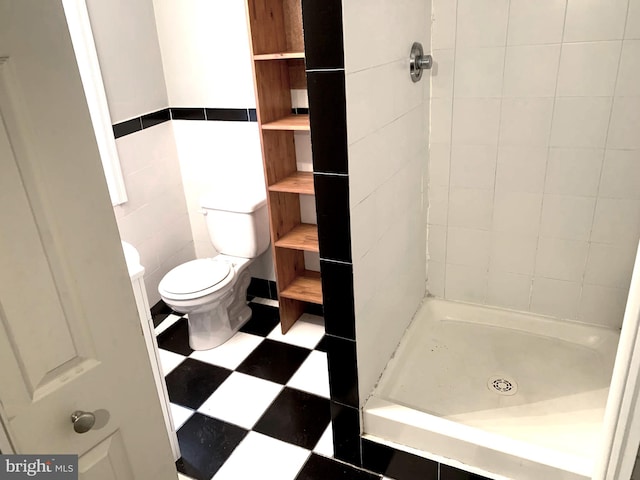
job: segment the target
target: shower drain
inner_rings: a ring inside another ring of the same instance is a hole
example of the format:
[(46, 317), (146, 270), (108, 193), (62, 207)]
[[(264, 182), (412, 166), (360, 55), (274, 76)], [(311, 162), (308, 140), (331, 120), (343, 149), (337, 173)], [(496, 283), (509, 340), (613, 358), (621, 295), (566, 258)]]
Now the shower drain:
[(511, 396), (517, 394), (518, 386), (516, 381), (509, 377), (504, 375), (495, 375), (497, 376), (492, 376), (488, 379), (487, 384), (489, 390), (500, 395), (507, 396)]

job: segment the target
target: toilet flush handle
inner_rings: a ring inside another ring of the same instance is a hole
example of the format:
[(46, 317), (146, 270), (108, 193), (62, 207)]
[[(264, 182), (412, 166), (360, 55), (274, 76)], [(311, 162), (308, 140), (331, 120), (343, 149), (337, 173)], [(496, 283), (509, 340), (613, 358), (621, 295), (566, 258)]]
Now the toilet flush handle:
[(203, 214), (201, 215), (206, 216), (208, 213), (207, 209), (201, 208), (198, 211), (198, 213)]

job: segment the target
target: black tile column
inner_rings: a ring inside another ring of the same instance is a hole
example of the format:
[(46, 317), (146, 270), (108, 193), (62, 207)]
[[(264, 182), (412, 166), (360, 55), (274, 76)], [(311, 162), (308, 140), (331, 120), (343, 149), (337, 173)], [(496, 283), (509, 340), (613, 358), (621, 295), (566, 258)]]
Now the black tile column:
[(323, 302), (329, 371), (334, 448), (335, 458), (361, 466), (359, 397), (358, 392), (353, 289), (353, 271), (351, 249), (347, 133), (344, 62), (342, 26), (342, 0), (302, 0), (303, 22), (314, 178), (323, 296)]
[(350, 223), (348, 154), (342, 16), (342, 0), (302, 0), (303, 23), (314, 177), (326, 336), (325, 340), (329, 366), (330, 400), (334, 447), (334, 455), (338, 459), (399, 480), (481, 480), (481, 477), (362, 438), (361, 434), (355, 328), (354, 297)]

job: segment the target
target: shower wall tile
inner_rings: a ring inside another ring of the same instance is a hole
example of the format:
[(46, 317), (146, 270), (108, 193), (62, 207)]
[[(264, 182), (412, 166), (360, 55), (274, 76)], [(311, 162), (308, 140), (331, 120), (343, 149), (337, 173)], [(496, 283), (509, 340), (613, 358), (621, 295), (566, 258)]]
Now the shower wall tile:
[(451, 98), (435, 98), (431, 100), (430, 108), (431, 112), (430, 137), (430, 144), (440, 143), (447, 144), (451, 142), (452, 130), (452, 112), (453, 106)]
[(595, 242), (607, 243), (636, 242), (640, 236), (640, 200), (599, 198), (596, 207), (593, 229), (591, 236), (591, 240)]
[(511, 0), (509, 11), (509, 28), (507, 40), (508, 45), (531, 45), (560, 43), (562, 39), (566, 5), (566, 1), (558, 0), (532, 2), (528, 0)]
[[(432, 294), (450, 299), (492, 304), (600, 324), (621, 325), (618, 291), (626, 291), (640, 233), (640, 164), (637, 160), (640, 153), (640, 0), (548, 0), (537, 2), (522, 0), (460, 0), (453, 2), (433, 1), (433, 50), (435, 61), (432, 80), (428, 198), (429, 255), (427, 289)], [(586, 299), (591, 287), (599, 287), (593, 299)], [(602, 319), (605, 309), (611, 309), (611, 318)], [(598, 69), (593, 69), (593, 58), (598, 58)]]
[(458, 0), (433, 0), (432, 5), (432, 12), (434, 20), (432, 24), (432, 40), (434, 49), (438, 48), (446, 49), (455, 47), (456, 31), (456, 25), (457, 21), (456, 16)]
[(431, 186), (435, 185), (448, 186), (449, 182), (450, 166), (451, 144), (441, 143), (436, 144), (432, 143), (430, 146), (430, 150), (429, 157), (430, 159), (428, 175), (428, 184)]
[(455, 227), (449, 227), (447, 232), (446, 243), (446, 261), (451, 264), (462, 265), (487, 269), (489, 264), (489, 258), (491, 243), (491, 235), (489, 231)]
[(630, 282), (633, 269), (633, 263), (629, 262), (629, 258), (634, 258), (638, 246), (632, 243), (624, 244), (611, 244), (591, 243), (585, 273), (585, 282), (590, 284), (616, 288), (628, 289)]
[(460, 47), (476, 46), (481, 47), (502, 46), (506, 44), (506, 37), (508, 20), (509, 0), (458, 0), (456, 45)]
[(494, 231), (492, 234), (492, 240), (490, 256), (490, 267), (492, 271), (499, 271), (511, 273), (532, 274), (534, 270), (537, 250), (538, 237), (534, 235), (521, 235), (508, 232), (498, 232)]
[(585, 241), (565, 240), (565, 239), (541, 237), (539, 241), (535, 272), (537, 276), (554, 279), (579, 282), (582, 277), (587, 258), (589, 244)]
[(430, 185), (428, 191), (428, 223), (435, 225), (447, 225), (447, 221), (449, 201), (449, 190), (447, 186)]
[(579, 0), (569, 0), (566, 15), (564, 37), (564, 42), (577, 42), (614, 39), (622, 39), (624, 31), (628, 4), (628, 0), (597, 0), (586, 2)]
[(487, 278), (488, 276), (486, 268), (473, 267), (460, 265), (447, 264), (445, 283), (445, 297), (475, 303), (484, 303), (486, 298), (487, 286)]
[(449, 204), (448, 224), (452, 226), (482, 229), (487, 230), (491, 228), (493, 196), (493, 189), (483, 189), (461, 188), (451, 187), (450, 191)]
[(504, 82), (503, 97), (553, 97), (555, 93), (561, 46), (557, 45), (531, 45), (511, 46), (507, 47), (504, 74)]
[(640, 76), (640, 40), (626, 40), (623, 43), (616, 87), (615, 92), (615, 96), (640, 96), (640, 82), (637, 81)]
[(447, 230), (445, 226), (433, 225), (429, 228), (428, 235), (428, 254), (430, 259), (435, 261), (444, 262), (446, 257), (447, 245)]
[(456, 187), (486, 189), (493, 189), (495, 180), (495, 170), (497, 155), (497, 147), (493, 146), (473, 145), (474, 146), (460, 145), (452, 145), (450, 155), (451, 155), (450, 166), (450, 183), (452, 187)]
[(498, 142), (498, 138), (500, 123), (500, 109), (501, 103), (499, 99), (485, 98), (456, 98), (454, 100), (452, 135), (452, 143), (463, 145), (496, 145)]
[(512, 146), (547, 146), (551, 127), (554, 103), (552, 98), (506, 98), (502, 100), (499, 145)]
[(535, 277), (533, 283), (531, 302), (531, 310), (537, 313), (548, 315), (561, 318), (574, 319), (577, 317), (581, 288), (581, 284), (577, 282), (571, 282), (547, 278)]
[[(612, 96), (614, 92), (622, 43), (621, 41), (603, 41), (599, 42), (591, 42), (568, 44), (563, 45), (559, 69), (557, 92), (558, 96), (574, 96), (578, 97), (591, 96)], [(593, 58), (598, 58), (598, 69), (593, 68)]]
[(640, 179), (640, 151), (636, 150), (606, 150), (605, 154), (604, 163), (600, 185), (599, 195), (604, 198), (622, 198), (640, 200), (640, 188), (638, 188), (638, 179)]
[(445, 296), (445, 276), (446, 266), (444, 262), (429, 260), (428, 264), (427, 281), (427, 290), (430, 294), (441, 298)]
[(631, 149), (640, 150), (640, 135), (637, 134), (640, 130), (640, 96), (634, 97), (616, 97), (613, 103), (613, 107), (607, 140), (607, 148), (618, 149)]
[(585, 241), (589, 240), (592, 224), (596, 201), (595, 198), (558, 195), (549, 194), (544, 196), (543, 203), (540, 233), (545, 237)]
[(546, 180), (544, 189), (546, 194), (558, 194), (584, 196), (597, 196), (604, 154), (603, 149), (565, 148), (550, 148), (548, 158)]
[(453, 97), (454, 49), (433, 49), (432, 54), (434, 64), (432, 68), (431, 79), (432, 83), (431, 90), (432, 99), (437, 98), (449, 98)]
[(505, 51), (504, 47), (472, 47), (468, 48), (460, 48), (456, 51), (454, 68), (457, 73), (454, 85), (454, 93), (457, 98), (499, 97), (502, 91)]
[(640, 39), (640, 0), (630, 0), (627, 21), (624, 38), (627, 39)]
[(510, 233), (521, 235), (538, 235), (543, 196), (542, 194), (538, 194), (522, 192), (510, 192), (496, 191), (492, 210), (493, 218), (493, 231), (497, 232)]
[[(414, 41), (420, 41), (426, 51), (430, 51), (430, 37), (426, 22), (430, 15), (430, 2), (419, 2), (412, 0), (389, 2), (382, 0), (352, 0), (343, 4), (345, 23), (345, 65), (348, 72), (353, 72), (379, 65), (406, 58), (408, 53), (408, 49)], [(397, 21), (389, 21), (391, 17)], [(322, 0), (317, 1), (322, 4)]]
[[(429, 20), (431, 16), (431, 2), (412, 0), (393, 2), (386, 0), (355, 0), (343, 3), (346, 102), (347, 108), (347, 136), (349, 163), (349, 213), (353, 266), (353, 280), (358, 366), (359, 400), (362, 404), (370, 393), (424, 295), (426, 286), (426, 228), (428, 185), (428, 142), (430, 115), (430, 84), (428, 72), (421, 82), (413, 83), (407, 73), (407, 48), (415, 41), (421, 42), (426, 52), (431, 52)], [(439, 117), (445, 125), (439, 134), (445, 152), (451, 136), (451, 99), (443, 98), (441, 104), (433, 108), (433, 116)], [(446, 186), (439, 214), (441, 223), (446, 223), (446, 199), (448, 195)], [(448, 173), (441, 173), (441, 182), (448, 185)], [(440, 155), (446, 160), (442, 166), (447, 171), (448, 153)], [(402, 21), (389, 21), (390, 17)], [(451, 78), (452, 63), (448, 74)]]
[(496, 191), (503, 191), (533, 193), (542, 193), (544, 189), (547, 164), (548, 147), (531, 147), (499, 146), (498, 151), (495, 186)]
[(600, 148), (604, 147), (607, 136), (607, 127), (611, 113), (611, 99), (600, 97), (577, 97), (575, 98), (557, 98), (555, 104), (550, 144), (555, 147), (573, 147)]
[(530, 303), (530, 297), (532, 280), (532, 276), (498, 271), (490, 271), (488, 279), (487, 296), (486, 300), (488, 304), (512, 309), (521, 310), (528, 310)]
[(623, 317), (626, 304), (628, 289), (620, 288), (614, 288), (585, 284), (583, 289), (578, 314), (578, 319), (585, 322), (615, 328), (619, 325), (620, 318)]

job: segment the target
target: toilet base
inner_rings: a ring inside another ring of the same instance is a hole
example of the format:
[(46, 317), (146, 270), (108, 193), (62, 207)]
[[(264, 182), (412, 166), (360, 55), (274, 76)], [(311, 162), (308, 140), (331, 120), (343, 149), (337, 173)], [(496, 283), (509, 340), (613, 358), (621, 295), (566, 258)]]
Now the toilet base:
[(214, 309), (192, 311), (188, 314), (189, 344), (193, 350), (208, 350), (221, 345), (231, 338), (252, 316), (252, 312), (246, 301), (246, 294), (250, 280), (248, 272), (244, 271), (227, 297), (222, 299)]

